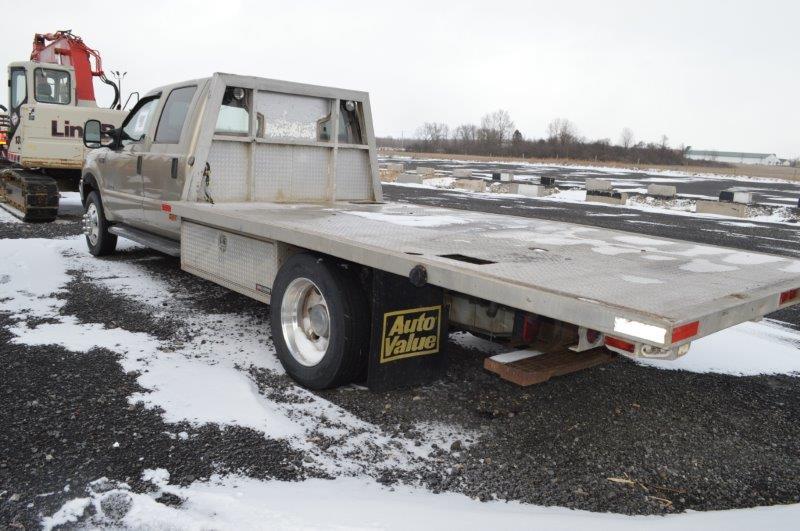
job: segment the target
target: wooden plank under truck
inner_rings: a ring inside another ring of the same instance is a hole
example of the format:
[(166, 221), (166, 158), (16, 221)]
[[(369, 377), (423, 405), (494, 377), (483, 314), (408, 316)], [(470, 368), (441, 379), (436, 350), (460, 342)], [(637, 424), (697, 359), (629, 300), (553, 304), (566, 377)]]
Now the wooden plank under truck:
[(445, 348), (448, 330), (462, 329), (527, 348), (528, 354), (507, 357), (510, 361), (560, 349), (578, 366), (594, 364), (612, 352), (631, 357), (674, 358), (687, 354), (691, 341), (799, 302), (800, 262), (787, 258), (573, 224), (440, 208), (385, 203), (382, 196), (368, 93), (237, 75), (217, 74), (156, 89), (140, 100), (108, 143), (101, 146), (102, 123), (92, 119), (84, 125), (84, 141), (91, 149), (84, 164), (81, 189), (86, 209), (84, 221), (88, 247), (95, 256), (113, 252), (118, 235), (180, 257), (181, 269), (271, 305), (272, 334), (279, 358), (290, 375), (309, 388), (324, 388), (361, 380), (374, 390), (419, 383), (440, 376), (446, 364)]

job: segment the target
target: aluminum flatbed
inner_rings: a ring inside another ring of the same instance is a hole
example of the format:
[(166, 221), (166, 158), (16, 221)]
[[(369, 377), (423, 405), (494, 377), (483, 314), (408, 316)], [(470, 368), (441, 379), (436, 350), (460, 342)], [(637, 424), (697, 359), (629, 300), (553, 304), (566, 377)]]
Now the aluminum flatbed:
[(84, 144), (97, 149), (87, 156), (81, 188), (86, 207), (85, 228), (90, 251), (97, 255), (112, 253), (119, 235), (181, 257), (181, 269), (271, 305), (270, 323), (277, 356), (292, 378), (311, 388), (333, 387), (364, 379), (374, 391), (418, 384), (441, 376), (447, 367), (447, 331), (456, 328), (542, 352), (564, 351), (578, 357), (560, 367), (590, 366), (594, 350), (605, 347), (625, 356), (670, 359), (686, 354), (690, 341), (800, 301), (800, 262), (786, 258), (694, 244), (566, 223), (383, 202), (369, 96), (363, 92), (218, 73), (208, 78), (181, 82), (153, 90), (137, 103), (121, 129), (113, 131), (104, 147), (100, 121), (84, 123)]
[(393, 204), (350, 204), (209, 203), (182, 202), (172, 204), (172, 211), (183, 219), (264, 240), (280, 241), (404, 276), (417, 264), (426, 266), (429, 283), (446, 289), (583, 326), (609, 334), (661, 347), (682, 342), (672, 340), (674, 328), (699, 320), (697, 338), (774, 311), (780, 307), (780, 294), (797, 287), (800, 261), (764, 254), (747, 252), (573, 224), (439, 208)]

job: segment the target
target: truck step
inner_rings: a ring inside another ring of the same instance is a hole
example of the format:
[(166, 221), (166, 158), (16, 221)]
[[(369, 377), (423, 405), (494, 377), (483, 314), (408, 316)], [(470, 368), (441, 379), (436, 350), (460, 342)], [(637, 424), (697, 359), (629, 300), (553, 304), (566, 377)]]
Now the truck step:
[(562, 350), (545, 353), (530, 349), (511, 352), (489, 357), (484, 360), (484, 369), (495, 373), (504, 379), (521, 386), (528, 386), (544, 382), (553, 377), (567, 374), (613, 361), (618, 356), (604, 348), (599, 348), (579, 353), (567, 350)]
[(180, 243), (176, 241), (156, 235), (122, 224), (118, 224), (109, 227), (108, 231), (113, 234), (130, 240), (165, 254), (176, 257), (180, 257)]

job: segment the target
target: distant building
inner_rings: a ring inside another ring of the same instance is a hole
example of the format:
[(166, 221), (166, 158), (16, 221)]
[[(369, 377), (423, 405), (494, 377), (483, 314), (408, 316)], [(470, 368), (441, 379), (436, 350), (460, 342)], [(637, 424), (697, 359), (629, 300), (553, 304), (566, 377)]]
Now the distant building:
[(701, 150), (695, 150), (689, 149), (686, 154), (686, 158), (694, 160), (703, 160), (728, 163), (739, 164), (772, 165), (777, 165), (782, 162), (775, 154), (765, 153), (752, 153), (734, 152)]

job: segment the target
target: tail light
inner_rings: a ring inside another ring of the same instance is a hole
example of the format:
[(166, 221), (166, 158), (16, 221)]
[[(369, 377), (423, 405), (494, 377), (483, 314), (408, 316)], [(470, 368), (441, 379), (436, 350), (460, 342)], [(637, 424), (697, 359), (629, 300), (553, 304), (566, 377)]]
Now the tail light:
[(680, 341), (697, 335), (699, 328), (699, 320), (694, 322), (688, 323), (674, 328), (672, 334), (672, 343), (676, 343)]
[(606, 345), (612, 347), (632, 353), (635, 351), (635, 344), (613, 337), (609, 336), (605, 336), (604, 340)]
[(782, 305), (792, 301), (796, 300), (800, 294), (800, 288), (795, 288), (797, 289), (793, 289), (785, 291), (780, 294), (779, 304)]

